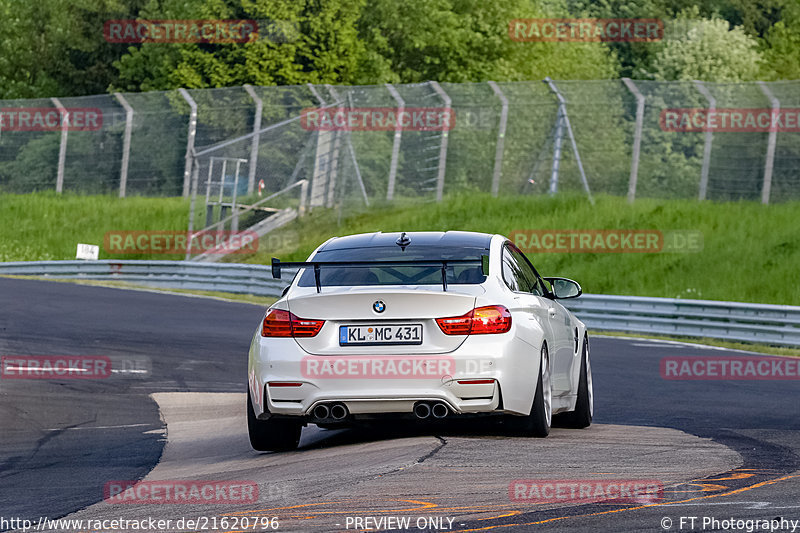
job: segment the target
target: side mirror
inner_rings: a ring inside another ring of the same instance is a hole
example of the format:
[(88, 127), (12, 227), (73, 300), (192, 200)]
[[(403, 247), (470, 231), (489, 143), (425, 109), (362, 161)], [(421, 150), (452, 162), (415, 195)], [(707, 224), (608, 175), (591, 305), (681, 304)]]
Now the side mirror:
[(552, 288), (551, 292), (553, 297), (557, 299), (563, 299), (576, 298), (582, 294), (582, 288), (578, 283), (570, 279), (558, 277), (545, 277), (544, 279), (550, 284)]

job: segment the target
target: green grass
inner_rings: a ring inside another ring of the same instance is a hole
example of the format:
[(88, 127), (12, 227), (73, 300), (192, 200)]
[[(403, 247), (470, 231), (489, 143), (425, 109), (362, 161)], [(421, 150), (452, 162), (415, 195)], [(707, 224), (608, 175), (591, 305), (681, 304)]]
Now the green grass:
[[(528, 254), (541, 274), (568, 276), (580, 282), (587, 293), (693, 298), (800, 305), (800, 286), (797, 282), (800, 263), (800, 202), (764, 206), (755, 202), (702, 203), (689, 200), (638, 200), (630, 206), (623, 198), (600, 196), (593, 207), (581, 195), (494, 197), (484, 194), (449, 196), (441, 204), (401, 202), (359, 210), (340, 219), (335, 210), (318, 209), (262, 239), (258, 254), (229, 256), (229, 261), (268, 264), (273, 255), (285, 260), (304, 260), (314, 248), (329, 237), (372, 231), (465, 230), (509, 234), (512, 230), (537, 229), (623, 229), (700, 230), (704, 239), (704, 250), (694, 253), (616, 253)], [(77, 242), (101, 245), (101, 258), (181, 259), (163, 254), (119, 256), (106, 254), (102, 248), (105, 232), (131, 230), (186, 231), (188, 201), (178, 198), (125, 198), (38, 193), (26, 195), (0, 195), (0, 261), (58, 259), (74, 259)]]
[(140, 197), (120, 198), (112, 196), (82, 196), (66, 193), (60, 196), (50, 192), (20, 195), (10, 194), (0, 194), (0, 261), (68, 260), (75, 259), (77, 243), (100, 245), (100, 259), (182, 259), (182, 256), (160, 254), (140, 255), (112, 255), (104, 251), (104, 234), (111, 231), (185, 231), (188, 223), (189, 201), (181, 198), (146, 198)]
[(631, 205), (623, 198), (600, 196), (593, 207), (581, 196), (525, 196), (493, 198), (485, 193), (446, 198), (442, 203), (409, 204), (405, 203), (377, 207), (343, 219), (338, 227), (336, 214), (326, 210), (319, 210), (281, 229), (262, 242), (258, 254), (232, 260), (268, 264), (272, 255), (287, 260), (304, 260), (315, 247), (329, 237), (372, 231), (469, 230), (509, 235), (513, 230), (534, 229), (623, 229), (700, 230), (703, 235), (703, 251), (692, 253), (550, 253), (527, 254), (542, 275), (570, 277), (580, 282), (586, 293), (652, 296), (800, 305), (800, 202), (766, 205), (750, 202), (699, 202), (688, 200), (660, 200), (640, 199)]

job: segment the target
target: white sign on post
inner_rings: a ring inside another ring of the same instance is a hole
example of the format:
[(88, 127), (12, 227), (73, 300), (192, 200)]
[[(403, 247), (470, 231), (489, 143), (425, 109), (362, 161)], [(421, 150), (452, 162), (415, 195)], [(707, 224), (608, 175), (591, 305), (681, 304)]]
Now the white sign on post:
[(99, 254), (99, 246), (87, 244), (78, 243), (77, 246), (76, 259), (93, 260), (98, 260)]

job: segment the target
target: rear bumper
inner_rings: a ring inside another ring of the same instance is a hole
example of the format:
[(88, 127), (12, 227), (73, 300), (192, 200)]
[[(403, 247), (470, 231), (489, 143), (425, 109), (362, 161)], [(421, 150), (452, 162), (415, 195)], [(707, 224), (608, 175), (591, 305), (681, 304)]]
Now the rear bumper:
[(318, 404), (342, 403), (347, 407), (349, 414), (357, 417), (361, 415), (392, 414), (412, 413), (414, 405), (420, 401), (445, 403), (454, 414), (492, 412), (498, 408), (500, 395), (498, 386), (494, 385), (492, 395), (486, 398), (468, 399), (462, 399), (448, 390), (449, 394), (434, 390), (428, 391), (416, 390), (401, 394), (393, 395), (385, 394), (369, 396), (355, 396), (343, 394), (333, 394), (322, 391), (298, 401), (283, 401), (273, 399), (271, 395), (267, 393), (267, 406), (269, 413), (274, 414), (294, 416), (308, 416)]
[[(251, 345), (249, 369), (250, 392), (256, 414), (260, 419), (274, 415), (308, 417), (319, 403), (343, 403), (353, 417), (389, 414), (411, 414), (417, 401), (444, 402), (454, 414), (503, 412), (526, 414), (530, 411), (539, 369), (538, 350), (511, 335), (472, 336), (456, 350), (447, 354), (370, 356), (373, 360), (394, 360), (398, 370), (395, 374), (365, 372), (367, 356), (313, 356), (301, 349), (293, 339), (263, 338), (257, 333)], [(336, 370), (331, 363), (337, 360), (343, 360)], [(327, 373), (318, 371), (325, 366), (332, 371)], [(309, 368), (317, 369), (309, 374)]]

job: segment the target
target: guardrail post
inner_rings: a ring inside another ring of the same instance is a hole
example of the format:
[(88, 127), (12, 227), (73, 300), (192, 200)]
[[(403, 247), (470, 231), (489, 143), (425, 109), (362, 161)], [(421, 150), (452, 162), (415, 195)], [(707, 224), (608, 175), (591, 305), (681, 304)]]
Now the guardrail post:
[(771, 116), (767, 150), (762, 191), (762, 204), (768, 204), (770, 200), (771, 186), (774, 162), (774, 158), (777, 136), (777, 129), (775, 126), (775, 120), (778, 116), (780, 112), (780, 102), (773, 94), (769, 88), (763, 81), (759, 81), (758, 83), (762, 91), (771, 102), (772, 109)]
[(253, 194), (255, 187), (255, 180), (258, 157), (258, 151), (260, 140), (260, 133), (263, 110), (263, 103), (262, 99), (258, 97), (251, 85), (245, 83), (244, 87), (248, 94), (256, 104), (256, 108), (254, 116), (253, 131), (253, 136), (250, 153), (248, 181), (247, 194)]
[(632, 204), (635, 200), (638, 177), (638, 169), (640, 157), (640, 150), (643, 126), (643, 119), (645, 103), (645, 99), (632, 80), (628, 78), (622, 78), (622, 80), (631, 93), (635, 96), (637, 102), (636, 121), (634, 135), (634, 141), (632, 151), (632, 158), (627, 200)]
[(119, 197), (124, 198), (126, 195), (126, 190), (128, 173), (131, 139), (134, 110), (121, 93), (115, 91), (114, 95), (126, 112), (126, 121), (123, 140), (122, 158), (120, 176)]
[[(448, 144), (448, 130), (443, 130), (441, 139), (437, 179), (437, 202), (441, 201), (443, 197), (443, 193), (446, 167), (446, 160)], [(429, 81), (432, 87), (443, 101), (446, 109), (452, 114), (451, 104), (452, 100), (436, 81)], [(450, 124), (453, 124), (451, 119)]]
[[(701, 177), (698, 195), (698, 199), (702, 201), (706, 199), (710, 167), (710, 159), (713, 140), (713, 132), (709, 127), (705, 133), (702, 168), (701, 173)], [(708, 89), (707, 89), (702, 81), (695, 80), (694, 83), (699, 92), (705, 97), (708, 102), (709, 110), (709, 114), (714, 113), (716, 108), (716, 100)]]
[(63, 189), (64, 173), (68, 134), (69, 122), (69, 114), (58, 98), (53, 97), (51, 100), (58, 110), (62, 117), (61, 128), (61, 134), (57, 169), (56, 192), (61, 195)]
[(508, 108), (508, 100), (495, 81), (489, 81), (488, 83), (496, 96), (500, 99), (502, 105), (500, 119), (498, 134), (496, 145), (495, 157), (491, 192), (494, 197), (498, 196), (501, 176), (504, 150), (504, 140), (507, 126)]
[(179, 91), (190, 107), (190, 116), (188, 129), (187, 144), (185, 159), (183, 190), (182, 196), (186, 198), (189, 194), (193, 158), (192, 153), (194, 149), (197, 121), (197, 105), (186, 89), (180, 87)]
[(405, 107), (405, 102), (393, 85), (388, 83), (384, 84), (397, 103), (397, 115), (398, 119), (395, 129), (392, 150), (386, 198), (388, 202), (393, 200), (399, 155), (402, 133), (402, 127), (400, 119)]

